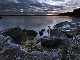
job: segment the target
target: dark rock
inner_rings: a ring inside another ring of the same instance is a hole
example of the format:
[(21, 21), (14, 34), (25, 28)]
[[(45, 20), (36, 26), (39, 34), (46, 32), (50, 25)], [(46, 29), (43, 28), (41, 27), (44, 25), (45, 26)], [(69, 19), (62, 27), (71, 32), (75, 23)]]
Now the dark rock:
[(3, 18), (1, 17), (0, 17), (1, 20)]
[(21, 42), (26, 40), (27, 38), (27, 36), (26, 35), (20, 27), (13, 27), (15, 28), (6, 29), (5, 31), (1, 31), (0, 33), (2, 34), (0, 35), (9, 36), (15, 41), (13, 42), (20, 44)]
[(16, 27), (8, 29), (7, 29), (3, 31), (0, 32), (0, 34), (5, 36), (9, 36), (13, 39), (15, 43), (20, 44), (22, 43), (20, 42), (24, 42), (28, 40), (26, 39), (30, 36), (36, 37), (37, 33), (36, 31), (32, 30), (28, 30), (24, 29), (23, 31), (20, 27)]
[(46, 29), (41, 29), (41, 31), (39, 31), (40, 36), (42, 36), (45, 30)]
[(28, 30), (24, 29), (23, 32), (25, 32), (28, 37), (31, 36), (36, 37), (38, 33), (36, 31), (32, 30)]
[(67, 36), (65, 37), (72, 38), (73, 38), (73, 35), (69, 34), (66, 32), (62, 31), (62, 33), (63, 33)]
[(43, 32), (41, 31), (39, 31), (40, 36), (44, 35), (43, 34)]
[(46, 29), (41, 29), (42, 32), (46, 31), (44, 30)]
[(61, 35), (61, 31), (60, 31), (57, 29), (50, 29), (50, 37), (55, 36), (56, 37)]
[(63, 40), (62, 42), (62, 39), (52, 38), (50, 37), (49, 39), (45, 39), (41, 40), (41, 45), (44, 47), (49, 48), (53, 48), (57, 47), (62, 44)]

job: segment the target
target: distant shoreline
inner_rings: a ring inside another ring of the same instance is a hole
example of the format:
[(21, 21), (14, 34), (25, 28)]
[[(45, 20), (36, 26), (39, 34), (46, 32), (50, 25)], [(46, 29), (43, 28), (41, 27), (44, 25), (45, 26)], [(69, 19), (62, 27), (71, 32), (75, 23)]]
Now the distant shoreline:
[(57, 15), (0, 15), (1, 16), (59, 16)]

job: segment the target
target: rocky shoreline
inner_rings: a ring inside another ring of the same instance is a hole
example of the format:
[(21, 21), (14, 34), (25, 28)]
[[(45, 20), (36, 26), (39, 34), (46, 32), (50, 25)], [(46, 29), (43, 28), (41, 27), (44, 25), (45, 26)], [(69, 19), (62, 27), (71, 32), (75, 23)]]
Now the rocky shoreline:
[[(65, 21), (67, 22), (62, 22), (57, 24), (53, 26), (53, 29), (50, 29), (50, 36), (45, 36), (42, 38), (38, 40), (34, 43), (34, 37), (36, 37), (38, 33), (36, 31), (32, 30), (21, 29), (20, 27), (16, 27), (8, 29), (5, 30), (0, 32), (0, 60), (79, 60), (80, 58), (80, 22), (69, 22)], [(30, 49), (31, 49), (30, 52), (27, 50), (22, 49), (24, 48), (22, 47), (25, 46), (26, 49), (28, 49), (28, 47), (26, 47), (27, 45), (26, 46), (27, 42)], [(45, 30), (46, 29), (42, 29), (39, 33), (41, 33), (42, 36), (43, 34)], [(37, 47), (39, 48), (34, 48), (34, 46)], [(40, 43), (41, 45), (38, 44)], [(23, 46), (21, 45), (23, 44)]]
[[(55, 57), (55, 59), (60, 59), (61, 54), (59, 53), (61, 52), (60, 49), (53, 50), (52, 52), (45, 52), (47, 51), (42, 52), (38, 51), (34, 51), (30, 53), (31, 52), (27, 52), (21, 49), (21, 48), (18, 44), (14, 44), (13, 39), (9, 36), (5, 37), (1, 35), (0, 36), (0, 60), (38, 60), (36, 59), (41, 60), (46, 60), (44, 59), (49, 60), (49, 59), (53, 60)], [(57, 55), (54, 54), (57, 53)], [(59, 57), (59, 55), (60, 55), (60, 56)], [(58, 58), (56, 58), (56, 57), (57, 57)]]

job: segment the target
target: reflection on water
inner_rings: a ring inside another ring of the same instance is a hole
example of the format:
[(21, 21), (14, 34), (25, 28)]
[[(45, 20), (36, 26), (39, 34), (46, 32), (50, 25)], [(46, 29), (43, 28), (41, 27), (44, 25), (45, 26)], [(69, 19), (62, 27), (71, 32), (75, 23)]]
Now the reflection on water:
[[(58, 23), (66, 21), (70, 21), (68, 22), (72, 21), (72, 18), (68, 17), (56, 16), (3, 16), (2, 20), (1, 18), (0, 21), (0, 30), (2, 30), (7, 29), (12, 27), (19, 26), (23, 29), (33, 29), (37, 31), (37, 32), (41, 30), (42, 29), (48, 29), (48, 26), (52, 26)], [(45, 31), (44, 35), (48, 35), (48, 33), (45, 33), (48, 31)]]
[(66, 21), (72, 21), (72, 18), (68, 17), (64, 17), (54, 16), (3, 16), (2, 20), (1, 18), (0, 21), (0, 30), (8, 29), (8, 28), (12, 27), (19, 26), (24, 29), (24, 28), (27, 29), (33, 29), (37, 31), (41, 30), (43, 28), (47, 29), (47, 26), (50, 26), (48, 25), (52, 26), (58, 23)]

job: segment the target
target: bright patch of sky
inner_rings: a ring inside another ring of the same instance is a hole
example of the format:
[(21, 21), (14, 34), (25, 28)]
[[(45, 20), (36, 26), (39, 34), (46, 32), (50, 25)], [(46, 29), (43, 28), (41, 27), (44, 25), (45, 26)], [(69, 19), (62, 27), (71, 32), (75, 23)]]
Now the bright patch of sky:
[(66, 3), (71, 0), (37, 0), (41, 3), (44, 3), (42, 2), (52, 5), (61, 5)]

